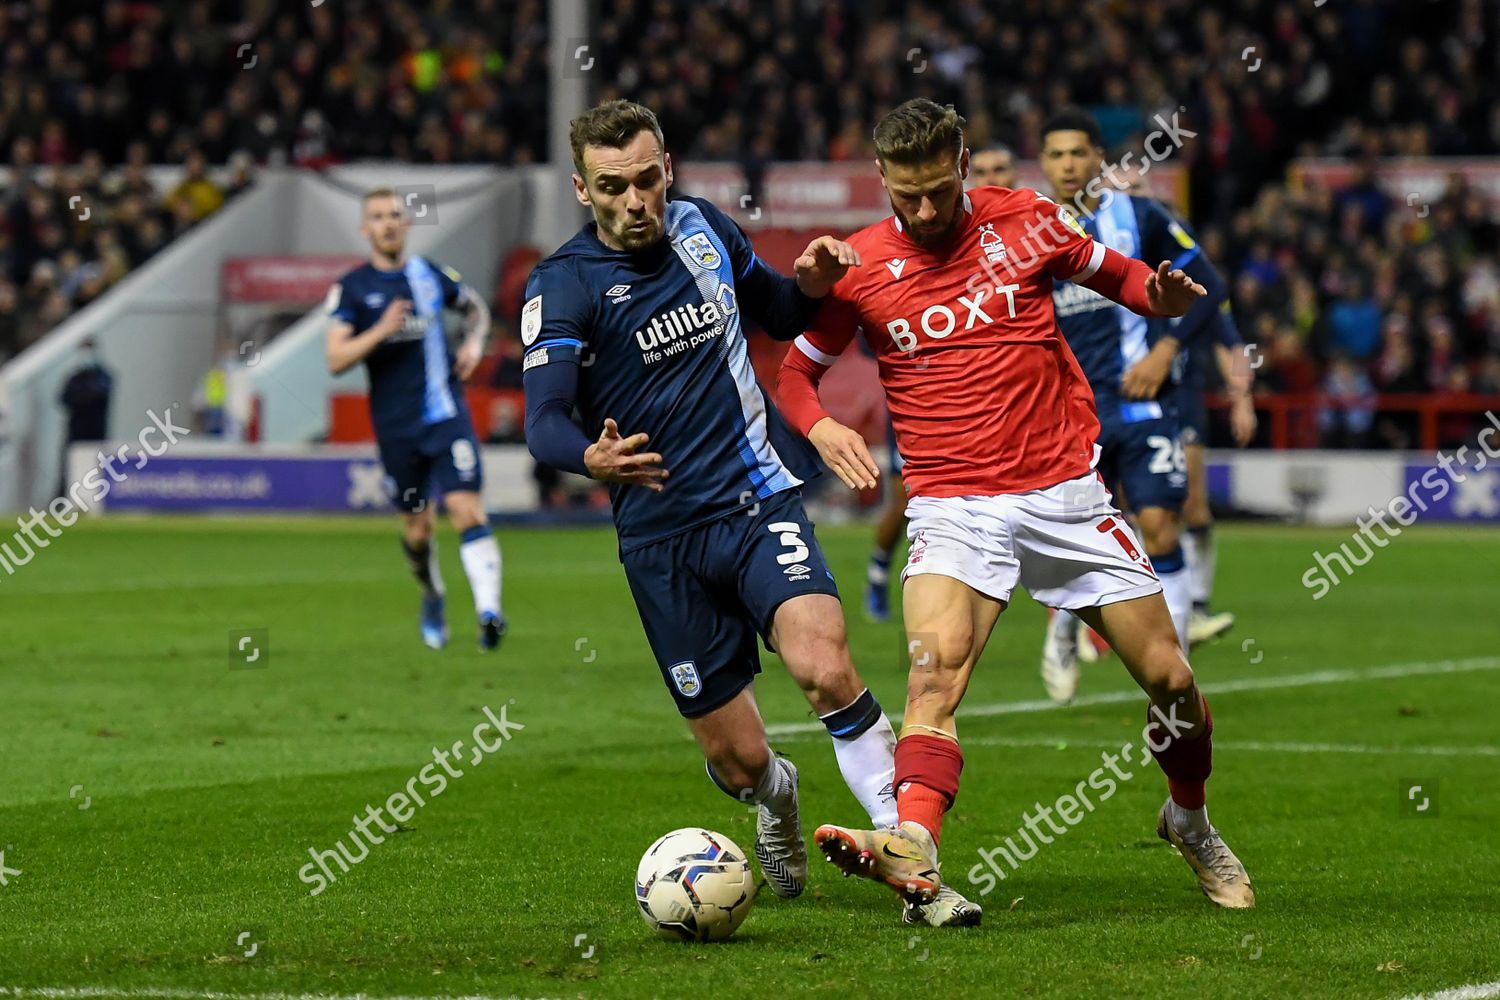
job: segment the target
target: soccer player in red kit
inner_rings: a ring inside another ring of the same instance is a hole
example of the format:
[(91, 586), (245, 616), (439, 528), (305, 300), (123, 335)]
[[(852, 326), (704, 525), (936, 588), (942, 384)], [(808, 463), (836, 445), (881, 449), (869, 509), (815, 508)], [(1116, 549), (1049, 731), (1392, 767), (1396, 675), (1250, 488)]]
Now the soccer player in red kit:
[(1099, 426), (1089, 385), (1054, 321), (1053, 279), (1079, 283), (1144, 316), (1180, 316), (1205, 289), (1164, 261), (1156, 270), (1092, 241), (1058, 205), (1028, 189), (963, 189), (969, 163), (961, 118), (954, 109), (916, 98), (891, 111), (874, 130), (877, 161), (895, 215), (848, 238), (865, 262), (835, 285), (813, 323), (788, 352), (777, 380), (782, 413), (813, 442), (828, 465), (849, 487), (872, 487), (879, 471), (859, 434), (830, 418), (818, 402), (817, 383), (861, 328), (875, 353), (905, 466), (911, 546), (903, 581), (904, 616), (911, 658), (906, 715), (895, 753), (899, 826), (871, 832), (823, 825), (814, 836), (828, 858), (846, 872), (884, 881), (910, 901), (926, 901), (942, 887), (936, 855), (942, 820), (956, 797), (963, 760), (954, 717), (975, 663), (1018, 582), (1042, 605), (1072, 610), (1105, 637), (1149, 698), (1147, 741), (1170, 786), (1156, 830), (1186, 858), (1206, 895), (1222, 907), (1252, 907), (1254, 895), (1244, 868), (1208, 820), (1203, 789), (1211, 768), (1212, 717), (1185, 658), (1150, 560), (1093, 469)]

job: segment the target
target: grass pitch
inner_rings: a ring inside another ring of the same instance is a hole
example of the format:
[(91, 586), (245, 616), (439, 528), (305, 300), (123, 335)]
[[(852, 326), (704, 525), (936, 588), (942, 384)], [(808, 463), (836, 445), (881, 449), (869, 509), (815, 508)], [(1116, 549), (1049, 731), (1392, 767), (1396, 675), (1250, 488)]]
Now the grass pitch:
[[(751, 846), (753, 816), (713, 788), (656, 674), (607, 530), (502, 531), (511, 635), (497, 656), (477, 654), (452, 533), (442, 539), (455, 643), (440, 654), (419, 646), (415, 597), (389, 520), (207, 520), (82, 522), (0, 586), (4, 591), (0, 808), (0, 996), (367, 994), (378, 996), (756, 997), (889, 995), (1071, 997), (1391, 997), (1500, 980), (1499, 825), (1500, 533), (1412, 528), (1318, 603), (1299, 583), (1315, 548), (1330, 551), (1348, 532), (1221, 527), (1217, 604), (1241, 616), (1233, 637), (1194, 655), (1218, 720), (1211, 814), (1253, 874), (1260, 905), (1250, 912), (1219, 912), (1200, 895), (1186, 866), (1152, 831), (1165, 782), (1149, 767), (984, 896), (985, 925), (955, 932), (900, 926), (895, 896), (873, 883), (841, 879), (815, 855), (809, 892), (789, 903), (764, 894), (733, 942), (699, 947), (655, 939), (636, 913), (630, 889), (637, 857), (656, 836), (679, 825), (707, 825)], [(1018, 595), (974, 677), (961, 720), (966, 756), (964, 788), (943, 836), (944, 872), (962, 889), (979, 852), (1016, 833), (1023, 811), (1069, 791), (1100, 764), (1100, 750), (1138, 738), (1144, 707), (1114, 659), (1086, 669), (1082, 704), (1060, 711), (1038, 706), (1042, 612)], [(448, 786), (316, 897), (298, 870), (349, 832), (354, 815), (404, 789), (438, 748), (468, 738), (486, 706), (525, 728)], [(823, 734), (773, 656), (756, 688), (765, 716), (803, 772), (803, 821), (864, 823)], [(906, 669), (900, 627), (868, 625), (857, 612), (868, 532), (836, 527), (819, 532), (846, 594), (855, 659), (885, 706), (899, 711)], [(244, 635), (263, 654), (249, 665), (233, 650)]]

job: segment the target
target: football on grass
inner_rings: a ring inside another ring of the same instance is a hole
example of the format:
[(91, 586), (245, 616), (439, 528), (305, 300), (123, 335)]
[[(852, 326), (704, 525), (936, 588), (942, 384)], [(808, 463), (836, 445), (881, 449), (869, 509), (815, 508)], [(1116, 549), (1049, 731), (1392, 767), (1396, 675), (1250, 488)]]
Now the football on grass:
[(719, 833), (699, 828), (684, 828), (667, 833), (652, 844), (639, 862), (635, 886), (636, 900), (645, 921), (664, 937), (683, 940), (712, 941), (727, 939), (739, 927), (752, 907), (755, 889), (748, 857), (731, 839)]

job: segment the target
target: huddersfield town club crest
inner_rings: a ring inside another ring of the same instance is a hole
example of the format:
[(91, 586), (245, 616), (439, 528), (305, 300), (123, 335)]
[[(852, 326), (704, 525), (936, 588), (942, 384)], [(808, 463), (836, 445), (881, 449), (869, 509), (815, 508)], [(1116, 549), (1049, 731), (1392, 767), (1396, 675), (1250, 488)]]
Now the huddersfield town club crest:
[(690, 258), (701, 267), (705, 269), (714, 269), (719, 266), (721, 259), (719, 254), (706, 234), (701, 231), (688, 236), (684, 241), (683, 245)]
[(670, 666), (669, 673), (676, 688), (685, 697), (694, 697), (701, 692), (701, 683), (694, 661), (684, 661)]

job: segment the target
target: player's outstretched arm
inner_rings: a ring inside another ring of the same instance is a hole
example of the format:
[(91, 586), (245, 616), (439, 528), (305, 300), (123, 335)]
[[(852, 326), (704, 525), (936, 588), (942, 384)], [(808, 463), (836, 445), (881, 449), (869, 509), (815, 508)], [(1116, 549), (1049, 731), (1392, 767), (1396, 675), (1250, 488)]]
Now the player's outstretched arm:
[(1181, 269), (1173, 269), (1170, 261), (1163, 260), (1158, 267), (1146, 280), (1147, 305), (1155, 314), (1163, 316), (1184, 316), (1198, 299), (1207, 295), (1207, 289)]
[(411, 300), (398, 298), (390, 301), (377, 322), (365, 331), (355, 334), (352, 324), (339, 320), (330, 322), (325, 335), (327, 365), (333, 375), (341, 374), (361, 361), (382, 342), (401, 329), (411, 308)]
[(626, 437), (621, 436), (617, 423), (611, 418), (606, 418), (600, 436), (584, 453), (584, 462), (591, 477), (597, 480), (627, 485), (639, 485), (660, 493), (664, 488), (663, 482), (669, 474), (661, 465), (663, 459), (660, 453), (637, 451), (650, 440), (647, 434), (639, 433)]
[(649, 439), (643, 432), (623, 438), (614, 419), (606, 419), (598, 440), (592, 442), (570, 418), (575, 404), (579, 366), (574, 360), (549, 361), (526, 370), (523, 377), (526, 402), (525, 433), (528, 449), (539, 462), (605, 482), (641, 486), (660, 492), (668, 472), (661, 465), (662, 457), (659, 453), (638, 451)]
[(786, 277), (752, 254), (749, 265), (737, 281), (737, 293), (748, 314), (775, 340), (792, 340), (805, 331), (817, 313), (822, 300), (849, 268), (860, 264), (859, 256), (852, 246), (828, 235), (813, 240), (795, 263), (795, 277)]
[(851, 267), (862, 266), (862, 260), (853, 246), (826, 234), (813, 240), (794, 264), (797, 287), (808, 297), (817, 299), (826, 296)]
[(462, 326), (464, 337), (455, 359), (454, 372), (460, 381), (466, 381), (470, 378), (485, 354), (491, 327), (491, 316), (489, 308), (480, 295), (470, 286), (463, 284), (459, 294), (459, 305), (462, 312)]
[(840, 423), (831, 416), (826, 416), (813, 425), (807, 436), (817, 449), (825, 464), (851, 489), (874, 489), (879, 477), (879, 468), (870, 453), (866, 443), (859, 433)]

